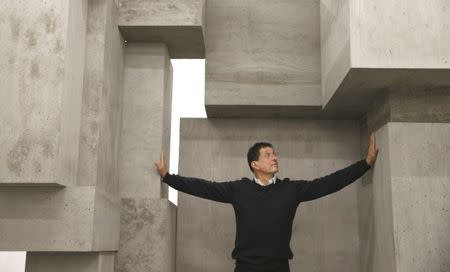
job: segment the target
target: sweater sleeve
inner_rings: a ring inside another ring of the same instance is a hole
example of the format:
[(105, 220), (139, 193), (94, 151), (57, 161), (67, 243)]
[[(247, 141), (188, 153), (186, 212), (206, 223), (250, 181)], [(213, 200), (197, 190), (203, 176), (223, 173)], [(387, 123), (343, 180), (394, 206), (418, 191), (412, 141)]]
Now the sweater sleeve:
[(167, 173), (164, 177), (162, 181), (175, 189), (188, 194), (207, 199), (219, 202), (228, 203), (232, 203), (233, 195), (233, 182), (230, 181), (226, 182), (218, 182), (208, 181), (203, 179), (197, 178), (180, 176)]
[(317, 178), (311, 181), (295, 181), (296, 185), (297, 200), (300, 202), (313, 200), (327, 195), (338, 191), (350, 184), (362, 176), (366, 172), (371, 168), (367, 163), (365, 159), (363, 159), (347, 167), (328, 175), (323, 177)]

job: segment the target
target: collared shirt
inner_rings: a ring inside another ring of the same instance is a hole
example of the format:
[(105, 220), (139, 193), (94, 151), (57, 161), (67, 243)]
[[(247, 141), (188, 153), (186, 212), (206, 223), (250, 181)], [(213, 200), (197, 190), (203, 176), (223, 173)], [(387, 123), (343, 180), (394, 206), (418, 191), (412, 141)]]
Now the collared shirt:
[(275, 184), (276, 182), (277, 177), (275, 175), (269, 180), (267, 185), (264, 185), (258, 178), (254, 177), (254, 181), (258, 184), (262, 186), (266, 186), (271, 184)]

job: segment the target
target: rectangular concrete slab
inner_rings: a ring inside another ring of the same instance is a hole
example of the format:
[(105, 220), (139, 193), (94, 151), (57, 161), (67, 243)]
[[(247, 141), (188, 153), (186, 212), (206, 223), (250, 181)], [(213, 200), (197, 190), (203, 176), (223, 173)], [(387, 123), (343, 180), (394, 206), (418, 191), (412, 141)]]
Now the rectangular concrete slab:
[(0, 183), (17, 184), (37, 184), (46, 185), (59, 184), (66, 185), (75, 183), (78, 159), (78, 143), (72, 141), (78, 138), (85, 50), (85, 38), (87, 15), (87, 1), (66, 1), (24, 2), (10, 1), (2, 2), (0, 30), (2, 34), (0, 38), (0, 62), (3, 64), (0, 69), (1, 121), (0, 143), (3, 149), (0, 155)]
[(158, 1), (132, 0), (120, 0), (120, 8), (119, 27), (121, 32), (128, 42), (161, 42), (167, 45), (171, 58), (205, 58), (205, 47), (204, 43), (205, 31), (205, 12), (206, 0), (194, 0), (184, 1), (180, 0)]
[(425, 4), (421, 1), (350, 1), (346, 0), (338, 1), (321, 0), (321, 23), (322, 93), (322, 105), (326, 110), (339, 112), (348, 107), (354, 108), (355, 114), (360, 114), (376, 94), (387, 89), (398, 89), (403, 88), (421, 90), (435, 90), (450, 89), (450, 50), (447, 46), (450, 42), (450, 34), (448, 30), (450, 23), (447, 14), (450, 5), (444, 1), (432, 1)]
[[(206, 54), (206, 66), (205, 105), (208, 116), (212, 114), (216, 117), (224, 116), (233, 110), (232, 106), (242, 106), (240, 116), (245, 116), (252, 111), (247, 106), (299, 106), (312, 107), (321, 105), (320, 70), (320, 34), (319, 3), (315, 1), (265, 1), (261, 2), (249, 0), (230, 1), (210, 0), (207, 5)], [(268, 107), (265, 117), (270, 116), (274, 112)], [(222, 105), (221, 112), (213, 109)]]
[[(246, 159), (246, 154), (249, 147), (257, 141), (271, 141), (279, 154), (280, 171), (277, 175), (281, 178), (286, 177), (302, 179), (311, 179), (325, 175), (342, 168), (360, 159), (359, 123), (351, 121), (305, 120), (267, 119), (181, 119), (180, 158), (179, 175), (193, 176), (216, 181), (235, 180), (245, 176), (252, 178)], [(352, 185), (333, 195), (312, 202), (300, 204), (294, 224), (291, 245), (295, 257), (291, 262), (291, 271), (332, 271), (359, 271), (359, 243), (356, 187)], [(233, 271), (234, 263), (231, 257), (235, 236), (235, 219), (231, 205), (214, 202), (179, 193), (177, 225), (177, 271)]]
[(117, 200), (112, 200), (96, 192), (95, 187), (84, 186), (86, 187), (69, 187), (60, 189), (54, 188), (37, 187), (33, 188), (4, 188), (0, 190), (0, 250), (25, 251), (82, 251), (105, 250), (118, 250), (118, 244), (119, 208)]

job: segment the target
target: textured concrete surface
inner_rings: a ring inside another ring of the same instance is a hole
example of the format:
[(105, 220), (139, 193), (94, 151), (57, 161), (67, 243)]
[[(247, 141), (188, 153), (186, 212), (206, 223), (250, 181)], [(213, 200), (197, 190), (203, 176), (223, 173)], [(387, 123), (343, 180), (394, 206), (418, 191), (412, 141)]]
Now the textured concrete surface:
[(422, 123), (388, 123), (391, 173), (392, 177), (392, 204), (394, 223), (396, 271), (450, 271), (450, 241), (448, 237), (450, 226), (450, 169), (449, 165), (450, 157), (450, 124)]
[[(209, 0), (206, 8), (207, 12), (206, 47), (206, 68), (205, 105), (208, 116), (210, 115), (210, 107), (224, 106), (221, 110), (225, 113), (233, 111), (225, 106), (261, 106), (267, 105), (276, 106), (275, 112), (283, 106), (294, 106), (317, 107), (321, 106), (320, 65), (320, 36), (319, 3), (315, 1), (297, 1), (291, 0), (278, 2), (268, 1), (235, 0), (231, 1)], [(252, 110), (242, 107), (241, 116), (246, 116)], [(272, 108), (267, 108), (265, 117), (272, 114)], [(214, 115), (220, 116), (220, 112), (214, 110)]]
[(180, 0), (158, 1), (132, 0), (120, 0), (120, 10), (119, 27), (126, 40), (130, 42), (160, 42), (166, 44), (172, 58), (205, 58), (205, 47), (204, 43), (205, 31), (205, 12), (206, 0), (194, 0), (184, 1)]
[(450, 122), (450, 88), (439, 90), (422, 90), (422, 91), (403, 89), (394, 89), (382, 92), (375, 97), (363, 118), (366, 122), (366, 126), (372, 129), (376, 129), (389, 122), (427, 122), (446, 123)]
[(120, 155), (120, 197), (144, 197), (159, 198), (167, 195), (167, 186), (161, 183), (159, 176), (154, 170), (153, 162), (155, 158), (159, 158), (160, 151), (164, 151), (167, 163), (169, 161), (172, 82), (172, 68), (167, 49), (163, 44), (128, 44), (125, 51), (124, 86), (123, 110)]
[(3, 188), (0, 192), (0, 250), (21, 251), (81, 251), (104, 250), (117, 250), (118, 246), (119, 205), (117, 201), (109, 199), (95, 190), (95, 187), (83, 186), (85, 187), (70, 187), (61, 189), (32, 187), (28, 188)]
[(450, 219), (449, 209), (450, 175), (448, 164), (449, 156), (449, 149), (450, 127), (448, 123), (415, 123), (389, 122), (377, 131), (377, 143), (380, 150), (379, 157), (372, 176), (366, 176), (358, 190), (358, 202), (360, 220), (361, 258), (361, 271), (447, 271), (450, 266), (450, 244), (447, 239)]
[(89, 253), (71, 252), (52, 253), (52, 252), (47, 253), (39, 252), (27, 252), (25, 272), (109, 272), (113, 271), (114, 265), (114, 252), (93, 252)]
[(320, 44), (321, 48), (321, 73), (322, 95), (322, 101), (328, 101), (349, 71), (351, 67), (350, 44), (350, 0), (320, 0), (320, 30), (321, 40)]
[(0, 38), (0, 62), (4, 64), (0, 70), (0, 93), (2, 100), (0, 144), (2, 148), (0, 155), (0, 183), (35, 184), (71, 184), (75, 183), (78, 154), (78, 144), (71, 141), (79, 136), (79, 123), (84, 61), (84, 51), (87, 9), (87, 1), (66, 1), (27, 2), (5, 1), (0, 12), (0, 32), (4, 34)]
[(113, 1), (89, 1), (86, 49), (85, 75), (82, 106), (78, 176), (77, 185), (92, 185), (118, 198), (119, 187), (118, 174), (118, 158), (119, 138), (121, 129), (123, 88), (123, 41), (117, 28), (118, 10)]
[(345, 0), (337, 1), (321, 0), (321, 23), (322, 95), (322, 104), (328, 108), (336, 110), (351, 106), (363, 109), (366, 105), (364, 101), (370, 101), (375, 93), (386, 88), (437, 89), (450, 86), (450, 50), (448, 46), (450, 39), (448, 13), (449, 3), (445, 1), (434, 1), (424, 4), (420, 0), (408, 1), (366, 1), (362, 2)]
[[(195, 176), (217, 181), (234, 180), (244, 176), (251, 177), (246, 160), (247, 149), (255, 142), (265, 140), (272, 142), (280, 154), (280, 172), (277, 176), (304, 179), (311, 179), (325, 175), (344, 167), (361, 158), (360, 153), (359, 124), (351, 121), (335, 121), (263, 119), (182, 119), (181, 125), (180, 158), (179, 174), (189, 176)], [(356, 186), (351, 186), (338, 193), (312, 202), (301, 204), (293, 227), (293, 237), (291, 242), (294, 258), (291, 262), (292, 271), (359, 271), (359, 247)], [(200, 199), (181, 193), (179, 195), (177, 225), (177, 271), (232, 271), (234, 263), (231, 257), (234, 241), (235, 229), (234, 214), (231, 206)]]
[[(384, 126), (376, 132), (377, 145), (379, 150), (378, 158), (374, 169), (370, 175), (364, 175), (362, 183), (358, 184), (358, 201), (359, 219), (360, 241), (360, 271), (374, 272), (381, 271), (396, 271), (395, 252), (395, 239), (392, 209), (393, 198), (391, 186), (391, 151), (389, 147), (389, 134), (387, 126)], [(362, 141), (362, 149), (367, 148), (367, 144)], [(360, 134), (363, 137), (368, 135), (367, 131)]]
[(120, 250), (117, 254), (115, 272), (146, 272), (150, 271), (167, 272), (175, 272), (176, 220), (176, 207), (166, 199), (132, 198), (123, 198), (121, 202), (122, 209), (121, 216)]

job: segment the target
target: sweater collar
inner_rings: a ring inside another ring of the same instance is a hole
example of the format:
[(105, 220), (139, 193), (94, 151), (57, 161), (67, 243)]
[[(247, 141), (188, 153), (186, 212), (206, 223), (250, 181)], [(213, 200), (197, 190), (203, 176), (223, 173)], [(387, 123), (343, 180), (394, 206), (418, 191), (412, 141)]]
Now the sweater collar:
[(273, 184), (275, 184), (276, 183), (277, 177), (274, 175), (269, 181), (267, 185), (264, 185), (258, 178), (254, 177), (254, 181), (261, 186), (267, 186)]

